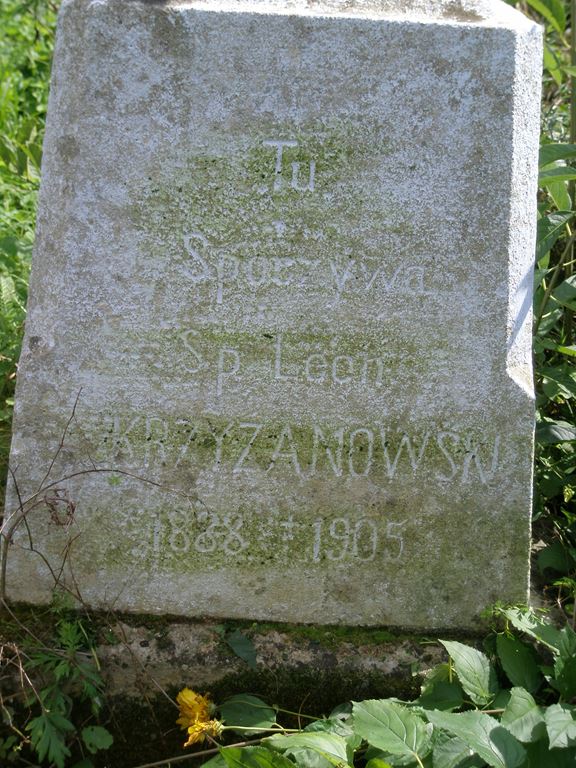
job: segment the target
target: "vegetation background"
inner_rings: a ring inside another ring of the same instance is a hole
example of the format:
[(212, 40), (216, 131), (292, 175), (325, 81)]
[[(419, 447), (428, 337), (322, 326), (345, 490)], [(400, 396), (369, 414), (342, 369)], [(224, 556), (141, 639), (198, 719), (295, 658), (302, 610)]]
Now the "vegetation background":
[[(535, 256), (534, 313), (534, 350), (537, 409), (534, 522), (534, 580), (545, 603), (554, 607), (556, 624), (576, 624), (576, 428), (574, 416), (576, 400), (576, 324), (574, 318), (576, 307), (576, 34), (572, 33), (572, 19), (576, 19), (576, 0), (523, 0), (510, 3), (545, 26), (540, 187), (538, 203), (538, 239)], [(51, 60), (58, 2), (50, 0), (0, 0), (0, 478), (6, 478), (16, 371), (26, 311), (27, 284), (34, 237), (34, 226)], [(60, 626), (59, 647), (79, 648), (83, 641), (66, 623)], [(52, 755), (49, 765), (64, 765), (65, 753)], [(107, 739), (100, 733), (101, 743), (96, 748), (104, 748)], [(96, 684), (91, 701), (99, 698)]]

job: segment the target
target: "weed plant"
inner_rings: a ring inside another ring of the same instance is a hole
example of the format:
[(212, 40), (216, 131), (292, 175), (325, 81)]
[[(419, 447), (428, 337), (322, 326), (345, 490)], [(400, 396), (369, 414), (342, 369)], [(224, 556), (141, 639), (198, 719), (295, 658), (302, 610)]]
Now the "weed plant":
[(40, 172), (41, 150), (48, 96), (48, 88), (57, 6), (44, 0), (0, 0), (0, 478), (0, 499), (4, 498), (3, 485), (6, 477), (16, 369), (23, 329)]

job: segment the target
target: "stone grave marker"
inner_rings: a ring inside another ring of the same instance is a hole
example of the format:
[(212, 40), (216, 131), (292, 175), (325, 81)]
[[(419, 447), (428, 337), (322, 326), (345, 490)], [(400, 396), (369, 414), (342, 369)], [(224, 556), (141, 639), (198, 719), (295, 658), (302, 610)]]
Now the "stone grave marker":
[(64, 0), (59, 17), (27, 327), (19, 375), (11, 462), (23, 506), (12, 483), (8, 498), (7, 594), (14, 600), (47, 601), (56, 576), (92, 606), (150, 613), (427, 628), (476, 625), (480, 610), (495, 602), (527, 599), (533, 416), (530, 349), (531, 271), (534, 235), (541, 30), (504, 3), (467, 0), (221, 0)]

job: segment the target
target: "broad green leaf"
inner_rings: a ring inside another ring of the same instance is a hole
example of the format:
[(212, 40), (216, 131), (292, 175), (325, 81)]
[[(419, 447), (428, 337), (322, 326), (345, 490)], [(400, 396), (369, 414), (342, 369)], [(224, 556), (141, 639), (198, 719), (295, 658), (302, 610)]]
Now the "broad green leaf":
[(547, 445), (556, 444), (564, 442), (571, 442), (576, 440), (576, 427), (564, 421), (554, 421), (546, 419), (539, 422), (536, 427), (535, 437), (536, 441), (539, 445)]
[(576, 633), (569, 624), (560, 629), (557, 648), (561, 657), (567, 660), (575, 656), (576, 656)]
[(563, 34), (566, 24), (566, 18), (563, 6), (561, 0), (527, 0), (528, 4), (542, 16), (558, 34)]
[(516, 629), (529, 635), (545, 645), (553, 651), (558, 652), (562, 644), (562, 634), (558, 629), (536, 615), (532, 609), (513, 608), (503, 609), (502, 613)]
[(353, 752), (359, 747), (362, 740), (353, 730), (351, 717), (345, 719), (338, 717), (331, 717), (329, 718), (323, 718), (312, 722), (304, 728), (304, 732), (323, 732), (334, 733), (345, 739), (348, 747), (348, 762), (351, 762), (353, 758)]
[(111, 747), (113, 740), (113, 736), (106, 728), (99, 726), (88, 726), (83, 728), (81, 733), (82, 739), (86, 747), (91, 754), (95, 754), (98, 750), (105, 750)]
[(534, 655), (533, 651), (518, 639), (504, 634), (499, 634), (496, 639), (497, 653), (503, 668), (508, 678), (513, 685), (522, 687), (531, 692), (536, 691), (542, 683), (543, 679)]
[(378, 762), (390, 765), (393, 768), (420, 768), (419, 759), (424, 766), (431, 765), (432, 755), (431, 751), (427, 756), (418, 759), (413, 755), (394, 755), (388, 752), (376, 749), (375, 753), (368, 758), (368, 753), (366, 753), (366, 760), (376, 766)]
[(347, 765), (347, 749), (346, 741), (341, 737), (335, 734), (322, 732), (310, 733), (306, 732), (286, 735), (279, 734), (266, 738), (262, 743), (274, 749), (284, 752), (302, 748), (314, 750), (327, 759), (334, 765), (343, 763)]
[(464, 702), (462, 686), (455, 680), (452, 682), (439, 681), (425, 693), (420, 696), (415, 702), (425, 709), (436, 709), (444, 711), (449, 711), (461, 708)]
[(540, 367), (540, 374), (542, 377), (542, 388), (545, 395), (549, 398), (560, 396), (565, 399), (569, 399), (576, 396), (576, 371), (571, 371), (572, 365), (563, 364), (558, 366)]
[(545, 711), (544, 715), (550, 744), (550, 748), (564, 748), (576, 746), (576, 708), (565, 704), (555, 704), (548, 707)]
[(545, 571), (549, 569), (561, 574), (568, 574), (574, 564), (571, 556), (568, 550), (561, 541), (554, 541), (553, 543), (538, 552), (537, 562), (539, 571), (544, 574)]
[(245, 661), (251, 669), (257, 669), (256, 656), (256, 651), (252, 642), (248, 637), (238, 630), (226, 634), (224, 638), (226, 642), (238, 657)]
[(566, 234), (566, 225), (574, 215), (573, 212), (560, 211), (544, 216), (537, 222), (537, 233), (536, 260), (539, 261), (551, 249), (558, 239)]
[[(274, 709), (257, 697), (247, 694), (240, 694), (232, 697), (224, 701), (219, 708), (221, 716), (227, 726), (234, 727), (239, 726), (253, 728), (258, 728), (264, 730), (273, 726), (276, 720), (276, 713)], [(240, 728), (236, 732), (242, 734), (247, 733)], [(251, 733), (257, 733), (260, 732), (256, 730)]]
[(554, 666), (554, 678), (551, 683), (555, 689), (559, 691), (563, 699), (570, 700), (576, 697), (576, 656), (572, 656), (567, 658), (560, 656), (556, 659)]
[(576, 764), (576, 749), (549, 749), (548, 739), (545, 739), (526, 745), (526, 749), (528, 758), (528, 762), (526, 766), (521, 768), (573, 768)]
[(428, 718), (436, 727), (441, 728), (460, 738), (474, 750), (491, 768), (519, 768), (525, 760), (526, 753), (519, 741), (493, 718), (483, 713), (474, 711), (458, 714), (433, 711), (427, 713)]
[(497, 692), (498, 688), (495, 672), (487, 657), (481, 652), (467, 645), (454, 641), (441, 641), (454, 663), (454, 667), (464, 691), (468, 694), (474, 703), (483, 706), (488, 704)]
[(501, 724), (521, 742), (529, 742), (536, 741), (545, 734), (544, 718), (541, 710), (530, 693), (523, 688), (515, 687), (511, 691), (511, 698), (501, 718)]
[(570, 209), (571, 203), (571, 199), (567, 190), (567, 186), (563, 181), (552, 183), (548, 183), (547, 186), (548, 193), (552, 199), (557, 209), (561, 211)]
[(447, 711), (460, 708), (464, 701), (464, 693), (461, 685), (448, 663), (438, 665), (427, 674), (421, 687), (421, 696), (414, 702), (425, 709), (436, 709)]
[(541, 171), (538, 182), (540, 186), (547, 187), (550, 183), (554, 183), (573, 180), (576, 179), (576, 169), (566, 166), (543, 170)]
[(351, 719), (352, 715), (352, 702), (345, 702), (336, 706), (329, 714), (329, 718), (338, 718), (346, 721)]
[(511, 696), (510, 689), (501, 689), (497, 694), (489, 706), (493, 709), (505, 709), (509, 702)]
[(367, 762), (365, 768), (393, 768), (389, 763), (385, 761), (380, 758), (373, 758)]
[(558, 143), (551, 143), (549, 144), (543, 144), (540, 146), (539, 159), (539, 166), (543, 167), (548, 165), (555, 161), (576, 158), (576, 144)]
[(476, 768), (485, 764), (464, 741), (457, 737), (449, 737), (446, 733), (441, 736), (434, 745), (433, 752), (433, 762), (435, 767), (448, 768)]
[(226, 768), (227, 764), (221, 752), (220, 752), (212, 758), (203, 763), (202, 764), (202, 768), (208, 767), (209, 768)]
[(323, 756), (320, 752), (305, 748), (299, 747), (286, 750), (283, 755), (297, 765), (303, 768), (333, 768), (334, 765), (333, 760)]
[(385, 700), (366, 700), (361, 702), (353, 702), (354, 731), (373, 746), (395, 755), (417, 755), (421, 757), (430, 751), (430, 736), (425, 722), (420, 717), (401, 705)]
[(568, 277), (556, 288), (552, 291), (552, 297), (558, 302), (564, 306), (574, 309), (576, 309), (576, 274)]
[(220, 755), (224, 760), (228, 768), (294, 768), (294, 763), (280, 753), (262, 746), (240, 748), (236, 747), (220, 748)]

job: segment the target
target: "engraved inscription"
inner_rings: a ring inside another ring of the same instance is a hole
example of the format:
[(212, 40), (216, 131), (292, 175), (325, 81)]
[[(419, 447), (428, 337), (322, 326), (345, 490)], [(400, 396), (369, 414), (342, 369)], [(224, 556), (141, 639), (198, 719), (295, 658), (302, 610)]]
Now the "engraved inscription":
[[(200, 231), (183, 234), (183, 251), (187, 255), (180, 268), (184, 277), (194, 284), (210, 283), (213, 298), (218, 306), (226, 303), (232, 291), (245, 289), (251, 293), (261, 290), (274, 291), (278, 289), (329, 286), (333, 296), (337, 299), (358, 295), (372, 298), (379, 294), (390, 296), (398, 294), (416, 296), (424, 296), (432, 291), (426, 284), (427, 275), (423, 266), (402, 266), (392, 269), (382, 264), (382, 257), (356, 258), (334, 256), (327, 261), (318, 258), (310, 259), (296, 252), (289, 256), (274, 254), (272, 243), (265, 245), (271, 254), (244, 257), (242, 244), (232, 244), (224, 247), (209, 241)], [(285, 224), (276, 221), (273, 228), (278, 238), (285, 234)]]
[[(198, 503), (190, 508), (171, 509), (157, 516), (150, 537), (144, 537), (132, 555), (141, 559), (151, 555), (157, 560), (172, 556), (177, 563), (186, 554), (209, 561), (212, 557), (227, 556), (234, 562), (251, 562), (259, 552), (269, 553), (269, 559), (297, 561), (312, 565), (330, 562), (335, 564), (380, 562), (386, 564), (401, 562), (405, 556), (405, 532), (410, 521), (389, 519), (384, 509), (376, 516), (368, 516), (352, 512), (339, 515), (318, 517), (310, 521), (273, 506), (268, 516), (265, 509), (237, 510), (221, 513), (210, 510)], [(278, 545), (270, 549), (272, 541)]]
[(419, 434), (412, 434), (381, 424), (328, 427), (315, 424), (307, 427), (292, 423), (271, 424), (264, 421), (235, 419), (223, 420), (217, 424), (209, 417), (195, 421), (181, 418), (173, 422), (154, 416), (127, 418), (115, 416), (107, 420), (106, 434), (100, 453), (100, 460), (115, 461), (119, 457), (132, 466), (152, 466), (173, 463), (176, 467), (185, 460), (197, 464), (199, 471), (235, 476), (245, 473), (262, 473), (265, 477), (285, 472), (304, 482), (320, 477), (330, 478), (371, 479), (381, 484), (422, 475), (439, 484), (489, 484), (497, 479), (501, 461), (501, 440), (499, 436), (477, 438), (468, 433), (454, 430), (427, 431)]
[[(286, 177), (286, 167), (288, 164), (286, 161), (287, 149), (298, 147), (298, 142), (291, 140), (267, 140), (263, 142), (265, 146), (270, 147), (276, 150), (273, 188), (275, 192), (281, 191)], [(294, 190), (304, 192), (308, 191), (313, 192), (315, 188), (316, 163), (312, 159), (309, 164), (308, 173), (304, 182), (301, 181), (301, 164), (294, 161), (288, 163), (291, 170), (290, 179), (290, 187)]]

